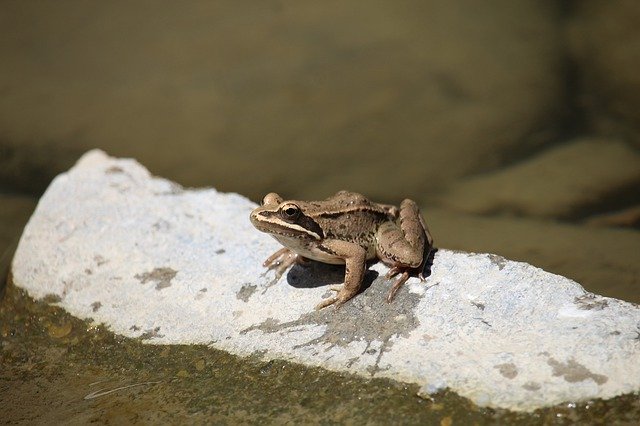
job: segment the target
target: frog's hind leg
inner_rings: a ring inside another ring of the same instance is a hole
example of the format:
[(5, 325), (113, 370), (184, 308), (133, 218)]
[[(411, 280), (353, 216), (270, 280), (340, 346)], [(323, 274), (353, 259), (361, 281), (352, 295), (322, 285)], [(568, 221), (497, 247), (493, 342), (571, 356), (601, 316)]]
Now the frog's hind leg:
[(424, 270), (433, 250), (433, 238), (423, 218), (422, 214), (418, 214), (420, 221), (421, 226), (425, 234), (426, 239), (423, 250), (423, 258), (421, 263), (418, 268), (418, 276), (420, 280), (424, 282), (426, 278), (424, 275)]
[(421, 216), (417, 205), (414, 201), (406, 199), (401, 204), (397, 222), (383, 223), (378, 231), (376, 250), (379, 258), (390, 267), (387, 278), (400, 274), (400, 276), (392, 286), (387, 296), (387, 302), (391, 301), (399, 289), (409, 279), (409, 272), (415, 271), (424, 266), (425, 260), (425, 247), (431, 247), (432, 239)]

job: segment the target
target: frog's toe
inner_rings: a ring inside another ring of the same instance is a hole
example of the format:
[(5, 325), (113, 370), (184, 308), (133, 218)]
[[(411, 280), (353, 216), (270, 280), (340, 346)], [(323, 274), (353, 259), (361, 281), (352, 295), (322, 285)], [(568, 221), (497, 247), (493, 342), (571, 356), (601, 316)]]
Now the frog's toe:
[(325, 299), (315, 306), (315, 310), (319, 311), (320, 310), (335, 303), (339, 300), (338, 296), (336, 296)]
[(388, 294), (386, 299), (389, 304), (392, 301), (394, 297), (397, 292), (409, 278), (409, 273), (406, 271), (404, 271), (392, 286)]
[(387, 295), (386, 299), (387, 303), (391, 303), (397, 291), (397, 289), (393, 288), (391, 288)]
[(335, 296), (325, 299), (318, 304), (315, 308), (317, 310), (323, 309), (325, 307), (332, 305), (334, 305), (336, 309), (340, 308), (340, 307), (355, 295), (347, 290), (345, 290), (345, 286), (342, 284), (338, 284), (329, 286), (329, 290), (337, 292)]
[(388, 280), (389, 279), (395, 276), (400, 272), (401, 268), (397, 266), (394, 266), (390, 268), (385, 276)]
[(283, 263), (279, 265), (273, 268), (272, 268), (275, 272), (276, 279), (280, 279), (290, 265), (291, 264), (285, 263)]
[(275, 278), (277, 282), (280, 278), (289, 267), (295, 263), (300, 261), (300, 257), (294, 252), (288, 249), (284, 248), (276, 252), (264, 261), (263, 266), (267, 268), (267, 271), (275, 270)]

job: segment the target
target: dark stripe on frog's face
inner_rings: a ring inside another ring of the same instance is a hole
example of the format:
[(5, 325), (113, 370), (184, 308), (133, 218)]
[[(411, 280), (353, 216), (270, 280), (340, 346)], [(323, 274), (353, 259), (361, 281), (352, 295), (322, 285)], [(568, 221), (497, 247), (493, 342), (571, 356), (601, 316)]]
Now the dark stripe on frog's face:
[(320, 225), (311, 218), (302, 214), (296, 219), (295, 223), (308, 230), (313, 233), (318, 235), (320, 239), (325, 237), (324, 233)]

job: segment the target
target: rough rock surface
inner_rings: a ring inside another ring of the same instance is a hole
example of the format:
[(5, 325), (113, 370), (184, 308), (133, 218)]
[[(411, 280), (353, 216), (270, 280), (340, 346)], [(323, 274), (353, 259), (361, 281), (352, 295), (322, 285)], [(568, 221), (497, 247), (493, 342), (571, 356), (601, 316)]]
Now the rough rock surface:
[(314, 305), (328, 293), (326, 284), (342, 281), (342, 268), (316, 264), (295, 267), (278, 282), (261, 268), (261, 261), (279, 246), (274, 240), (252, 228), (247, 217), (254, 204), (239, 195), (219, 193), (212, 189), (187, 191), (166, 180), (151, 177), (148, 171), (132, 160), (116, 160), (99, 151), (91, 151), (69, 172), (57, 177), (42, 198), (21, 239), (12, 267), (14, 282), (35, 297), (56, 303), (75, 315), (105, 324), (114, 332), (158, 344), (181, 343), (203, 343), (240, 355), (259, 354), (267, 358), (282, 358), (309, 365), (420, 384), (426, 393), (447, 387), (481, 405), (526, 410), (569, 400), (614, 396), (640, 389), (640, 308), (633, 304), (588, 293), (577, 283), (523, 263), (509, 261), (499, 256), (438, 250), (433, 260), (430, 277), (424, 283), (412, 278), (390, 305), (383, 301), (390, 282), (381, 278), (386, 269), (380, 264), (370, 267), (364, 291), (340, 309), (313, 310)]

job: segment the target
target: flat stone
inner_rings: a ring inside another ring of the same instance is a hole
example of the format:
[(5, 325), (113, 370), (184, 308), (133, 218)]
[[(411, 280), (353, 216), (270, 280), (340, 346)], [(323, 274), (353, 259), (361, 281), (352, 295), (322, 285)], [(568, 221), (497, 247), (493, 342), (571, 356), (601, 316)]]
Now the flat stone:
[(310, 262), (307, 266), (296, 265), (278, 281), (260, 266), (265, 257), (280, 247), (273, 239), (253, 229), (247, 217), (255, 205), (241, 195), (220, 193), (212, 189), (186, 190), (169, 181), (154, 177), (135, 161), (110, 158), (100, 151), (90, 151), (70, 171), (57, 177), (46, 191), (23, 233), (12, 267), (13, 281), (35, 298), (51, 301), (78, 317), (104, 324), (115, 333), (155, 344), (201, 343), (242, 356), (256, 355), (372, 377), (382, 377), (420, 385), (423, 393), (433, 393), (447, 387), (481, 405), (527, 411), (560, 402), (609, 397), (640, 390), (640, 308), (630, 303), (589, 293), (574, 281), (495, 255), (437, 250), (426, 283), (412, 277), (391, 304), (383, 301), (391, 283), (383, 278), (386, 268), (378, 263), (369, 268), (363, 292), (339, 309), (313, 310), (315, 304), (329, 293), (327, 285), (343, 281), (343, 268)]

